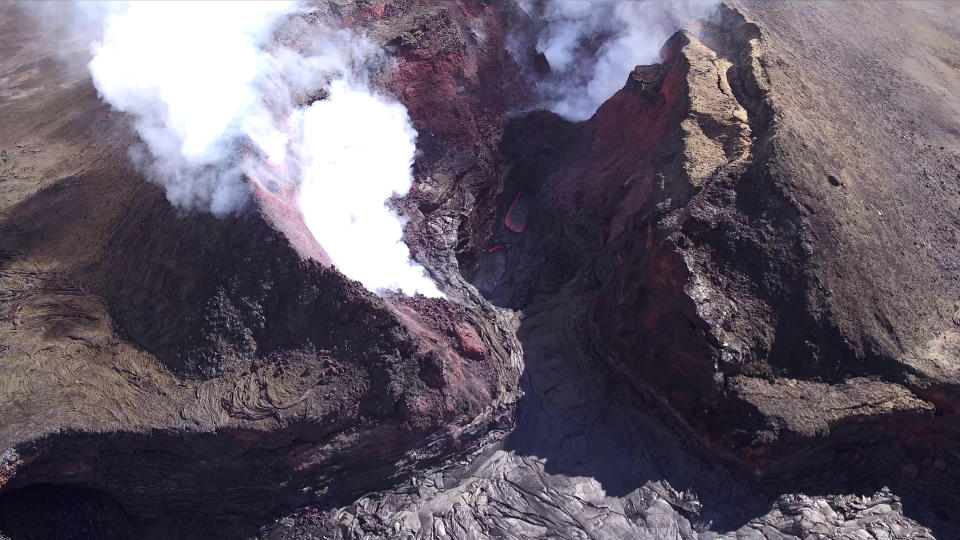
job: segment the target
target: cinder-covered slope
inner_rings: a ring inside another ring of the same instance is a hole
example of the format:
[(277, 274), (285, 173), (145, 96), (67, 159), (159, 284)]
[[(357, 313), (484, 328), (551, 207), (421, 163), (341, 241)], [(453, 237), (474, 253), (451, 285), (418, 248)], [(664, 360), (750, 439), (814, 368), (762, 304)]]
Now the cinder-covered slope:
[(903, 2), (747, 4), (743, 11), (763, 29), (764, 70), (770, 82), (769, 98), (776, 112), (776, 129), (768, 157), (771, 179), (797, 207), (809, 284), (805, 302), (810, 313), (834, 327), (841, 343), (834, 354), (799, 355), (784, 366), (785, 373), (842, 379), (858, 373), (898, 382), (935, 406), (942, 426), (948, 426), (957, 395), (957, 298), (960, 161), (957, 65), (957, 5)]
[[(770, 186), (790, 206), (779, 211), (756, 191), (736, 194), (736, 207), (766, 208), (767, 216), (790, 217), (790, 227), (773, 227), (780, 237), (775, 244), (764, 240), (764, 220), (751, 220), (738, 227), (727, 219), (703, 219), (710, 228), (732, 230), (724, 234), (730, 247), (736, 238), (752, 238), (755, 245), (791, 249), (772, 258), (781, 267), (779, 284), (769, 271), (751, 277), (749, 296), (716, 280), (713, 294), (741, 306), (738, 297), (762, 299), (768, 314), (753, 319), (750, 331), (737, 330), (736, 316), (714, 316), (715, 326), (733, 325), (732, 353), (740, 358), (736, 376), (727, 378), (730, 390), (764, 417), (761, 442), (777, 437), (781, 445), (753, 444), (752, 457), (776, 474), (789, 473), (796, 459), (813, 461), (824, 474), (816, 482), (831, 482), (849, 472), (930, 495), (945, 510), (958, 505), (950, 486), (960, 466), (956, 461), (957, 331), (956, 313), (960, 174), (957, 103), (958, 79), (949, 66), (957, 66), (956, 6), (934, 7), (931, 3), (827, 3), (745, 4), (741, 9), (760, 31), (757, 51), (773, 121), (755, 149), (754, 180)], [(713, 241), (707, 251), (734, 260), (753, 251), (729, 250)]]
[[(309, 257), (309, 243), (283, 235), (301, 226), (288, 221), (282, 201), (254, 201), (244, 214), (224, 219), (177, 210), (128, 163), (127, 149), (136, 142), (125, 119), (100, 102), (83, 67), (87, 41), (63, 42), (70, 33), (44, 33), (18, 5), (2, 5), (3, 47), (0, 213), (0, 530), (15, 537), (96, 536), (221, 537), (253, 534), (249, 527), (279, 512), (309, 504), (345, 503), (368, 490), (387, 488), (423, 464), (455, 459), (510, 427), (518, 391), (519, 353), (506, 317), (453, 283), (448, 290), (458, 301), (379, 297)], [(412, 4), (395, 6), (397, 16), (414, 18), (431, 8)], [(478, 42), (454, 41), (462, 51), (499, 48)]]

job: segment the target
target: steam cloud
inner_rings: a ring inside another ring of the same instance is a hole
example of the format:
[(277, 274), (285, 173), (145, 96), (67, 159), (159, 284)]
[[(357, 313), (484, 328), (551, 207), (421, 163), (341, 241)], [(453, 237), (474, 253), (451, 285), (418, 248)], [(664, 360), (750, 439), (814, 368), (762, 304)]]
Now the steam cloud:
[[(372, 290), (397, 289), (433, 296), (442, 296), (421, 266), (412, 263), (402, 237), (402, 221), (384, 205), (386, 198), (408, 192), (417, 136), (402, 105), (372, 90), (367, 73), (383, 69), (388, 60), (360, 35), (307, 23), (295, 17), (300, 8), (298, 2), (173, 2), (140, 1), (123, 3), (79, 3), (81, 19), (100, 23), (100, 39), (91, 45), (90, 72), (101, 97), (115, 108), (131, 114), (144, 145), (130, 152), (150, 178), (164, 186), (168, 199), (178, 207), (207, 210), (221, 217), (238, 211), (250, 201), (252, 180), (275, 192), (295, 188), (306, 225), (340, 270)], [(520, 3), (534, 21), (533, 46), (547, 58), (552, 71), (540, 87), (548, 108), (575, 121), (585, 119), (624, 84), (627, 74), (637, 64), (654, 62), (664, 41), (684, 24), (711, 15), (719, 0), (633, 1), (527, 0)], [(277, 39), (284, 26), (293, 25), (292, 39)], [(323, 88), (327, 99), (311, 100)]]
[(546, 100), (545, 105), (558, 114), (572, 120), (584, 120), (592, 116), (599, 106), (625, 84), (628, 75), (635, 66), (658, 61), (660, 48), (671, 35), (688, 23), (709, 17), (719, 5), (719, 0), (646, 0), (620, 1), (549, 0), (521, 2), (521, 6), (534, 20), (536, 31), (535, 49), (545, 56), (550, 65), (551, 73), (540, 89)]
[[(165, 188), (168, 199), (179, 207), (208, 210), (221, 217), (245, 206), (251, 197), (250, 179), (276, 192), (292, 188), (299, 190), (299, 205), (308, 228), (343, 273), (372, 290), (395, 289), (432, 296), (443, 296), (421, 267), (411, 262), (407, 247), (402, 241), (402, 220), (384, 205), (389, 196), (406, 194), (411, 185), (416, 136), (403, 105), (373, 91), (367, 72), (385, 67), (386, 58), (360, 35), (311, 24), (294, 16), (300, 8), (295, 2), (136, 2), (104, 5), (102, 39), (91, 45), (90, 73), (102, 98), (115, 108), (131, 114), (145, 147), (131, 152), (137, 163)], [(327, 99), (312, 100), (320, 91)]]

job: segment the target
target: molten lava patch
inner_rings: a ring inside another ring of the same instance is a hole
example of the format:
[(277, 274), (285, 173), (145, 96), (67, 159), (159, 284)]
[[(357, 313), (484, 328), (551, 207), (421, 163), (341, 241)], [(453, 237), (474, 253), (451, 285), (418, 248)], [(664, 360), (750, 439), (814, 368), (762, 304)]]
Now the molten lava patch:
[(528, 218), (528, 205), (526, 200), (523, 196), (523, 192), (519, 192), (508, 210), (504, 220), (505, 227), (515, 232), (522, 233), (526, 229)]

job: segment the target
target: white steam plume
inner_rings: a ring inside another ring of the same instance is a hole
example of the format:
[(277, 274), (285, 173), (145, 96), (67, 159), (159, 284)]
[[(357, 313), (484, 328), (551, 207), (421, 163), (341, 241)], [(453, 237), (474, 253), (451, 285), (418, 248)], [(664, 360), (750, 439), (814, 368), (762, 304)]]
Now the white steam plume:
[(543, 53), (550, 65), (551, 74), (541, 87), (546, 99), (546, 107), (571, 120), (588, 119), (602, 103), (623, 87), (630, 72), (637, 65), (659, 61), (659, 51), (669, 37), (686, 24), (712, 16), (720, 0), (626, 0), (622, 1), (546, 0), (541, 2), (529, 1), (520, 3), (534, 21), (537, 30), (535, 46), (538, 52)]
[[(406, 192), (411, 184), (410, 170), (415, 151), (416, 133), (411, 126), (405, 108), (399, 104), (386, 101), (342, 79), (331, 83), (329, 100), (315, 102), (303, 115), (303, 139), (305, 147), (325, 150), (309, 154), (304, 166), (305, 177), (301, 188), (300, 203), (307, 225), (344, 273), (366, 284), (388, 287), (423, 281), (421, 268), (397, 264), (385, 269), (392, 261), (406, 261), (409, 257), (408, 247), (398, 240), (402, 237), (401, 223), (384, 208), (384, 201), (393, 194)], [(423, 284), (416, 287), (422, 294), (439, 293)]]
[[(145, 145), (134, 156), (150, 177), (164, 186), (168, 199), (179, 207), (209, 210), (220, 217), (238, 211), (250, 200), (252, 180), (271, 190), (299, 189), (299, 205), (309, 229), (340, 270), (371, 290), (391, 289), (442, 297), (421, 266), (411, 263), (407, 247), (402, 241), (402, 220), (384, 205), (389, 196), (406, 194), (411, 185), (416, 134), (402, 105), (372, 90), (366, 71), (387, 61), (364, 37), (297, 19), (299, 4), (291, 2), (134, 2), (108, 6), (101, 40), (91, 46), (90, 72), (103, 100), (135, 117), (136, 128)], [(291, 46), (283, 45), (277, 35), (285, 24)], [(310, 103), (309, 96), (325, 91), (328, 98)]]

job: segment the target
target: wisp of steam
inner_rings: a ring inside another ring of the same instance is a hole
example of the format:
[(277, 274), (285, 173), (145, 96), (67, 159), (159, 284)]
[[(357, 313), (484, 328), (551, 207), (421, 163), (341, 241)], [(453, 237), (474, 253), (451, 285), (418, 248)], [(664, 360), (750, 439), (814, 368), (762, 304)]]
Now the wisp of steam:
[[(164, 186), (168, 199), (178, 207), (207, 210), (221, 217), (239, 211), (251, 198), (251, 180), (273, 190), (296, 189), (305, 223), (342, 273), (374, 291), (390, 289), (433, 296), (443, 296), (421, 266), (413, 263), (402, 239), (402, 220), (384, 205), (390, 196), (406, 194), (411, 185), (416, 136), (404, 106), (372, 89), (366, 70), (387, 61), (375, 47), (357, 34), (294, 20), (300, 6), (292, 2), (136, 2), (97, 6), (103, 13), (102, 38), (91, 46), (90, 74), (102, 98), (115, 108), (132, 115), (144, 146), (131, 153), (150, 178)], [(283, 24), (298, 24), (289, 45), (277, 35)]]
[(548, 108), (571, 120), (585, 120), (594, 114), (599, 106), (623, 86), (631, 70), (637, 65), (658, 62), (660, 49), (671, 35), (688, 23), (712, 16), (719, 4), (719, 0), (529, 0), (520, 3), (533, 20), (536, 31), (535, 47), (548, 61), (552, 73), (541, 87)]

